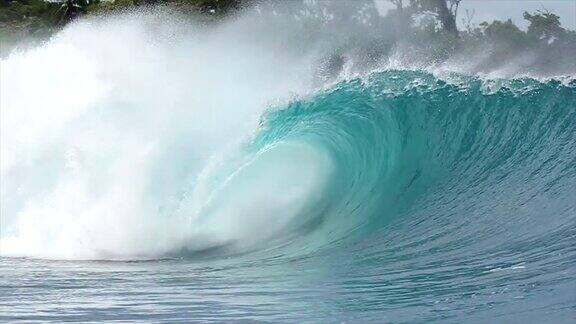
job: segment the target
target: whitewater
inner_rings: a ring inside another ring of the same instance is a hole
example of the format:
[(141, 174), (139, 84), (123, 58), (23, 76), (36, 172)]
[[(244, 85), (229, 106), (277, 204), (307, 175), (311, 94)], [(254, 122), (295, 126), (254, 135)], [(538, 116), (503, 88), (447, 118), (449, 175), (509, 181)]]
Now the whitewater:
[(308, 9), (285, 8), (289, 15), (266, 9), (246, 12), (218, 24), (193, 22), (175, 13), (156, 9), (78, 20), (40, 46), (16, 51), (0, 62), (0, 321), (128, 321), (183, 322), (192, 321), (303, 322), (572, 322), (576, 310), (576, 80), (573, 74), (542, 77), (513, 64), (485, 73), (472, 73), (476, 63), (454, 60), (437, 64), (415, 64), (409, 52), (394, 47), (387, 56), (373, 54), (374, 33), (369, 17), (375, 13), (360, 9), (353, 15), (331, 16), (311, 5)]

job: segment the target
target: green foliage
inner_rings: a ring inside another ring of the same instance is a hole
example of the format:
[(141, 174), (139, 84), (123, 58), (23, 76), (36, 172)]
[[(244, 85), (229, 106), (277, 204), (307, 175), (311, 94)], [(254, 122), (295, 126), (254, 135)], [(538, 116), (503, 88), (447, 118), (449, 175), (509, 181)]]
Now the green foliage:
[(13, 47), (23, 39), (41, 39), (50, 35), (57, 29), (57, 25), (59, 18), (59, 11), (61, 4), (37, 0), (27, 0), (23, 1), (3, 1), (0, 5), (0, 57), (8, 53), (12, 47)]
[[(457, 37), (458, 35), (458, 30), (456, 24), (456, 19), (458, 7), (461, 0), (409, 0), (408, 5), (405, 9), (403, 0), (388, 0), (396, 5), (398, 10), (402, 10), (410, 15), (428, 14), (436, 18), (441, 24), (444, 31)], [(430, 23), (424, 26), (429, 30), (433, 27)]]
[(547, 11), (537, 11), (536, 13), (532, 14), (524, 11), (524, 19), (530, 22), (528, 29), (528, 35), (535, 38), (546, 41), (550, 41), (554, 39), (561, 38), (566, 35), (566, 30), (562, 28), (560, 22), (560, 18), (558, 15), (551, 13)]
[(33, 33), (42, 29), (55, 25), (58, 20), (58, 12), (60, 8), (60, 4), (58, 3), (47, 2), (42, 0), (28, 0), (26, 1), (19, 1), (3, 2), (2, 6), (0, 6), (0, 29), (2, 33), (8, 32), (14, 29), (27, 29), (28, 31)]
[(515, 47), (521, 47), (526, 45), (527, 40), (526, 33), (521, 30), (513, 23), (511, 19), (504, 21), (496, 20), (491, 23), (484, 22), (480, 24), (482, 34), (489, 40), (496, 43), (500, 45), (507, 45)]
[(189, 2), (191, 2), (201, 10), (201, 12), (211, 14), (223, 14), (228, 12), (231, 10), (239, 8), (241, 1), (239, 0), (193, 0)]
[(407, 47), (412, 55), (419, 58), (419, 62), (435, 62), (453, 58), (457, 60), (466, 60), (471, 56), (478, 62), (476, 66), (487, 71), (512, 62), (517, 65), (533, 70), (552, 71), (561, 73), (566, 69), (576, 69), (576, 60), (565, 53), (576, 53), (576, 32), (567, 30), (561, 26), (559, 16), (546, 10), (531, 13), (525, 12), (524, 17), (529, 23), (527, 30), (522, 30), (509, 19), (484, 22), (479, 25), (470, 24), (473, 16), (468, 13), (465, 30), (455, 33), (447, 29), (439, 10), (441, 4), (444, 9), (447, 8), (455, 18), (459, 1), (443, 0), (387, 0), (395, 5), (395, 9), (389, 11), (388, 15), (384, 18), (396, 33), (396, 41)]
[[(383, 38), (390, 48), (396, 43), (409, 43), (412, 49), (418, 51), (417, 55), (439, 61), (446, 59), (456, 52), (467, 52), (471, 55), (478, 52), (487, 53), (497, 62), (513, 58), (528, 50), (540, 53), (565, 53), (576, 52), (576, 32), (561, 28), (559, 16), (548, 11), (524, 12), (524, 18), (530, 23), (527, 31), (520, 30), (510, 19), (503, 21), (484, 22), (477, 26), (471, 25), (469, 20), (467, 30), (459, 33), (454, 25), (449, 26), (456, 18), (459, 0), (388, 0), (397, 6), (385, 17), (379, 17), (376, 25), (380, 27)], [(209, 17), (219, 17), (235, 11), (243, 4), (259, 0), (89, 0), (59, 0), (62, 2), (48, 2), (44, 0), (1, 0), (0, 5), (0, 56), (5, 55), (16, 42), (23, 39), (45, 39), (78, 15), (102, 13), (125, 10), (138, 6), (160, 4), (168, 6), (187, 13), (201, 13)], [(551, 60), (552, 55), (540, 55)]]
[(92, 0), (89, 4), (87, 9), (88, 13), (98, 13), (115, 11), (124, 10), (136, 6), (139, 2), (136, 0)]
[(55, 0), (51, 1), (41, 0), (1, 0), (0, 5), (0, 58), (10, 52), (12, 48), (23, 42), (30, 42), (34, 43), (50, 36), (70, 21), (81, 15), (88, 14), (97, 14), (120, 11), (144, 5), (163, 4), (187, 12), (196, 12), (216, 17), (224, 15), (240, 7), (241, 3), (253, 1), (254, 0)]

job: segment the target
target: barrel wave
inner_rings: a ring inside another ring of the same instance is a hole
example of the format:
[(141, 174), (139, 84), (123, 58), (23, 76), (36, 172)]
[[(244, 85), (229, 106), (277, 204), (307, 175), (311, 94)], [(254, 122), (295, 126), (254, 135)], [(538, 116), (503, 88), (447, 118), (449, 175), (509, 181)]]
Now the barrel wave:
[[(479, 315), (505, 305), (509, 310), (498, 313), (505, 319), (529, 319), (536, 305), (547, 310), (559, 321), (567, 321), (574, 301), (570, 293), (575, 281), (567, 275), (575, 269), (576, 173), (576, 90), (574, 82), (525, 80), (483, 81), (475, 78), (456, 76), (450, 84), (427, 73), (408, 71), (375, 72), (365, 78), (340, 83), (309, 98), (269, 111), (262, 119), (260, 128), (246, 149), (253, 154), (263, 154), (272, 147), (302, 143), (326, 154), (332, 163), (322, 196), (311, 208), (299, 215), (289, 243), (257, 255), (261, 258), (279, 259), (287, 265), (308, 256), (308, 263), (327, 265), (346, 298), (362, 300), (362, 316), (372, 317), (383, 308), (393, 314), (402, 313), (392, 305), (431, 308), (430, 319), (450, 318), (467, 305), (481, 301), (470, 314)], [(453, 310), (432, 307), (425, 301), (433, 299), (435, 304), (452, 304)], [(296, 159), (292, 162), (301, 167), (303, 162)], [(338, 269), (343, 259), (347, 268)], [(535, 302), (546, 295), (548, 300)]]
[[(117, 320), (112, 310), (144, 297), (143, 309), (126, 309), (121, 319), (137, 320), (154, 315), (159, 322), (191, 317), (199, 321), (342, 322), (451, 322), (492, 320), (570, 322), (575, 310), (576, 272), (576, 83), (573, 77), (541, 79), (521, 77), (503, 79), (380, 66), (354, 76), (347, 75), (314, 87), (300, 82), (317, 67), (290, 57), (265, 56), (253, 63), (253, 46), (237, 48), (240, 60), (215, 71), (203, 62), (212, 60), (210, 48), (218, 48), (229, 31), (226, 26), (206, 39), (199, 37), (185, 46), (144, 43), (144, 55), (136, 61), (121, 51), (106, 59), (107, 48), (146, 34), (127, 25), (123, 36), (100, 27), (111, 41), (103, 45), (101, 62), (83, 39), (82, 28), (93, 30), (93, 25), (77, 25), (78, 32), (66, 31), (44, 48), (13, 56), (4, 61), (9, 82), (4, 85), (2, 133), (2, 230), (0, 270), (3, 287), (18, 281), (24, 288), (10, 294), (34, 302), (14, 306), (13, 317), (35, 316), (37, 308), (48, 310), (40, 319), (52, 319), (49, 310), (58, 309), (59, 319), (88, 320), (97, 312), (100, 320)], [(175, 64), (195, 66), (190, 71), (165, 63), (167, 87), (156, 87), (156, 57), (179, 57)], [(42, 276), (43, 285), (67, 288), (72, 275), (75, 289), (49, 290), (50, 298), (32, 295), (25, 289)], [(69, 67), (43, 65), (64, 56), (74, 61), (71, 77), (41, 79)], [(35, 80), (43, 84), (34, 98), (16, 90)], [(79, 304), (53, 305), (49, 300), (66, 296), (79, 299)], [(102, 298), (101, 304), (92, 305), (95, 290)], [(73, 82), (75, 92), (59, 92)], [(292, 61), (295, 70), (278, 62)], [(124, 80), (123, 88), (109, 80)]]
[[(575, 267), (576, 175), (576, 88), (574, 82), (530, 80), (486, 81), (456, 75), (450, 84), (422, 71), (387, 71), (340, 83), (301, 100), (270, 109), (262, 116), (258, 130), (206, 174), (202, 196), (207, 202), (190, 215), (191, 236), (158, 258), (170, 258), (178, 262), (200, 260), (221, 272), (242, 271), (244, 276), (286, 281), (290, 286), (301, 280), (316, 282), (320, 278), (305, 272), (288, 273), (287, 268), (323, 270), (328, 286), (306, 292), (302, 306), (319, 294), (336, 289), (346, 300), (361, 299), (361, 305), (346, 312), (369, 320), (384, 310), (394, 319), (407, 307), (428, 309), (427, 319), (452, 318), (470, 304), (476, 305), (468, 316), (479, 319), (499, 304), (503, 318), (527, 318), (534, 304), (550, 311), (559, 320), (568, 320), (573, 306), (573, 271)], [(298, 307), (299, 316), (271, 318), (296, 320), (303, 312), (307, 318), (326, 318), (326, 313), (307, 313)], [(242, 294), (248, 283), (228, 284), (232, 292)], [(334, 306), (328, 298), (319, 304), (328, 313)], [(278, 308), (288, 297), (276, 296), (271, 299)], [(333, 319), (345, 320), (352, 317), (339, 315)], [(272, 284), (261, 289), (280, 289)]]
[[(567, 248), (572, 237), (570, 225), (574, 216), (574, 171), (573, 164), (576, 154), (573, 146), (575, 121), (574, 99), (576, 94), (573, 83), (524, 79), (495, 82), (469, 78), (450, 84), (426, 73), (406, 71), (387, 71), (373, 74), (366, 78), (342, 83), (309, 98), (269, 112), (263, 117), (259, 131), (247, 148), (262, 155), (268, 148), (296, 143), (304, 143), (329, 156), (333, 166), (320, 203), (312, 212), (304, 212), (301, 229), (306, 231), (304, 246), (335, 244), (344, 240), (357, 240), (373, 232), (380, 234), (394, 223), (410, 225), (410, 231), (402, 234), (410, 237), (410, 244), (441, 250), (455, 241), (475, 259), (488, 239), (496, 247), (509, 249), (523, 243), (540, 247), (553, 238), (548, 235), (557, 235), (554, 246)], [(386, 249), (388, 244), (382, 243), (381, 248)]]

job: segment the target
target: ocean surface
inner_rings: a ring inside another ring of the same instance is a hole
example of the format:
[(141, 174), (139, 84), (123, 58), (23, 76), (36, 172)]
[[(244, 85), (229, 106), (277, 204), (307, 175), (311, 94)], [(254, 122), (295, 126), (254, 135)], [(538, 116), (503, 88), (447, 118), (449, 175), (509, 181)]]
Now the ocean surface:
[(34, 260), (26, 258), (2, 258), (0, 262), (1, 320), (154, 320), (171, 322), (181, 320), (333, 322), (430, 321), (571, 322), (575, 313), (576, 226), (576, 85), (525, 79), (502, 82), (493, 89), (473, 78), (453, 86), (422, 72), (391, 71), (371, 74), (367, 79), (340, 83), (305, 100), (296, 101), (266, 113), (254, 138), (243, 147), (245, 165), (220, 175), (228, 179), (212, 190), (237, 191), (237, 195), (224, 193), (217, 207), (206, 206), (207, 211), (198, 222), (224, 221), (230, 208), (240, 214), (267, 199), (251, 202), (248, 194), (265, 195), (272, 189), (292, 202), (299, 193), (299, 183), (283, 177), (306, 173), (306, 177), (325, 176), (321, 188), (305, 194), (316, 195), (300, 207), (287, 222), (275, 218), (286, 213), (280, 203), (266, 209), (274, 211), (270, 225), (246, 228), (248, 238), (258, 236), (282, 222), (282, 231), (257, 247), (238, 253), (231, 247), (233, 240), (195, 252), (181, 251), (157, 260), (127, 262)]
[[(302, 83), (309, 70), (301, 52), (255, 57), (256, 46), (238, 46), (235, 60), (215, 56), (236, 25), (192, 42), (151, 43), (136, 21), (119, 29), (95, 24), (77, 25), (41, 48), (15, 54), (3, 61), (2, 132), (2, 237), (0, 244), (0, 322), (69, 321), (230, 322), (355, 323), (573, 323), (576, 313), (576, 84), (574, 78), (490, 77), (385, 67), (339, 78), (313, 88)], [(125, 48), (125, 41), (142, 51), (137, 55)], [(38, 85), (33, 96), (23, 90)]]

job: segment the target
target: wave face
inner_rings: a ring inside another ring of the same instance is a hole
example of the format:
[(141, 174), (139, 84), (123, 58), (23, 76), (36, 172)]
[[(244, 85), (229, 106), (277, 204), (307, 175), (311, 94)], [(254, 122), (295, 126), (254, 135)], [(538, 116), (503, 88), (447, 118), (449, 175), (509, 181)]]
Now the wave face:
[[(35, 310), (58, 308), (62, 319), (90, 319), (97, 311), (143, 298), (158, 320), (175, 320), (185, 314), (199, 320), (330, 321), (485, 321), (489, 319), (569, 322), (574, 313), (576, 246), (576, 82), (525, 78), (487, 80), (456, 74), (439, 77), (424, 71), (381, 69), (314, 88), (313, 66), (331, 47), (300, 52), (249, 60), (256, 45), (235, 47), (240, 62), (214, 58), (225, 42), (245, 22), (237, 21), (206, 38), (188, 35), (183, 45), (149, 42), (136, 19), (119, 30), (98, 25), (78, 25), (44, 47), (5, 60), (2, 105), (2, 231), (0, 272), (7, 282), (36, 281), (35, 268), (49, 269), (41, 284), (58, 287), (74, 276), (82, 288), (72, 297), (89, 300), (95, 290), (104, 296), (100, 305), (82, 306), (50, 304), (50, 298), (33, 302)], [(160, 260), (140, 263), (43, 263), (42, 259), (91, 260)], [(121, 49), (126, 38), (143, 47), (143, 54), (136, 59)], [(105, 44), (83, 43), (85, 28), (110, 41)], [(14, 317), (34, 314), (29, 304), (14, 309)], [(142, 320), (143, 312), (127, 310), (122, 319)], [(23, 93), (24, 86), (36, 86), (34, 97)], [(99, 312), (100, 320), (119, 319), (113, 314)], [(158, 303), (156, 295), (169, 293), (169, 301)], [(159, 73), (172, 83), (159, 85)]]

